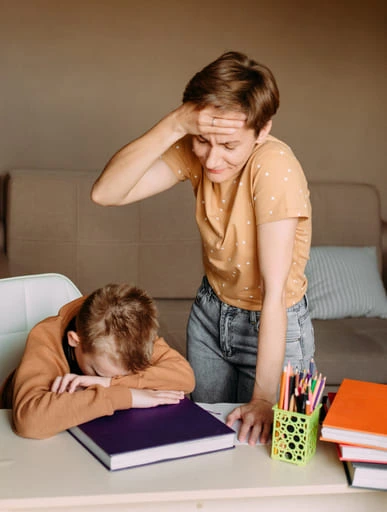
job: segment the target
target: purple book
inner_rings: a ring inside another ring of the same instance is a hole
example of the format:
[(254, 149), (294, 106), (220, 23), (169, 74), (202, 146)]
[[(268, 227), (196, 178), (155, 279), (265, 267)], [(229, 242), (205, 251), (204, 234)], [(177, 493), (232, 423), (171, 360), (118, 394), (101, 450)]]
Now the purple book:
[(116, 470), (226, 449), (233, 448), (235, 443), (235, 432), (218, 419), (185, 397), (179, 404), (171, 405), (164, 405), (152, 408), (132, 409), (117, 411), (111, 416), (104, 416), (69, 429), (70, 433), (110, 470)]

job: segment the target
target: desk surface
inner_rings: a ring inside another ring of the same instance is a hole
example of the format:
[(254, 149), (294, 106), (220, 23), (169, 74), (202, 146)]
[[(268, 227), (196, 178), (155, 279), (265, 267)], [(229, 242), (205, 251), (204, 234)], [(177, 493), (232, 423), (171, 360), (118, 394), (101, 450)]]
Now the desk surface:
[(91, 506), (90, 510), (153, 510), (162, 511), (219, 510), (251, 510), (258, 500), (266, 500), (265, 510), (273, 510), (267, 504), (287, 503), (287, 510), (292, 510), (288, 500), (300, 505), (301, 500), (324, 497), (324, 509), (327, 510), (327, 497), (332, 496), (331, 512), (335, 503), (343, 503), (350, 498), (355, 505), (361, 503), (378, 507), (387, 504), (387, 493), (348, 488), (343, 466), (338, 460), (335, 447), (329, 443), (319, 442), (316, 454), (306, 466), (301, 467), (270, 459), (269, 446), (255, 446), (239, 445), (230, 450), (114, 472), (110, 472), (66, 432), (46, 440), (30, 440), (21, 438), (13, 433), (10, 426), (10, 410), (0, 410), (0, 510), (82, 510)]

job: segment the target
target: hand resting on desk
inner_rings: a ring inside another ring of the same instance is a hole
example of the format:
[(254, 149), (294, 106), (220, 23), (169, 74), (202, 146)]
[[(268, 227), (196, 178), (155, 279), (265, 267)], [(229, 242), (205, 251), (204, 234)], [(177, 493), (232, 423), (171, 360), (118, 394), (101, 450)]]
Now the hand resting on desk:
[(241, 405), (234, 409), (227, 417), (226, 424), (231, 427), (235, 421), (240, 420), (241, 424), (238, 435), (238, 440), (243, 443), (243, 442), (247, 441), (249, 445), (255, 445), (258, 441), (263, 444), (265, 444), (269, 441), (271, 432), (273, 415), (272, 407), (270, 403), (263, 400), (255, 400), (245, 404)]
[[(197, 402), (197, 404), (206, 410), (225, 423), (235, 431), (237, 435), (236, 436), (235, 444), (248, 444), (253, 445), (252, 440), (249, 435), (249, 431), (242, 439), (240, 434), (242, 423), (240, 412), (241, 406), (245, 411), (246, 404), (238, 403), (211, 403), (209, 404), (201, 402)], [(255, 445), (263, 444), (259, 438), (255, 441)]]

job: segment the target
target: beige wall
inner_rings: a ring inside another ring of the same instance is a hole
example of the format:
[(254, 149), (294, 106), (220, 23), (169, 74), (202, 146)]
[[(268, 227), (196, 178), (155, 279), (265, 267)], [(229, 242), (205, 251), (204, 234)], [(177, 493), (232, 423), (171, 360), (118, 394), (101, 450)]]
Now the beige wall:
[(274, 125), (274, 133), (292, 145), (310, 179), (369, 182), (375, 184), (382, 194), (384, 219), (387, 220), (387, 187), (385, 158), (386, 114), (386, 2), (375, 0), (360, 3), (349, 0), (294, 1), (226, 0), (142, 0), (0, 0), (0, 171), (22, 167), (36, 168), (101, 169), (111, 154), (128, 140), (137, 136), (170, 109), (179, 104), (184, 85), (193, 73), (227, 49), (241, 50), (269, 65), (277, 77), (282, 95), (282, 104)]

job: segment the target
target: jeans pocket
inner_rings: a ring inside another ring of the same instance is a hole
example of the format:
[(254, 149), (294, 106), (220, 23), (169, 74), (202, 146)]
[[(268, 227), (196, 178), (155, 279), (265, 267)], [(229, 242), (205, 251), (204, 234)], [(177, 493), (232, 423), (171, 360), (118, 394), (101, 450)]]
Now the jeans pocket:
[(204, 278), (203, 278), (202, 282), (198, 289), (195, 299), (195, 303), (198, 305), (200, 305), (202, 301), (203, 298), (207, 293), (208, 286)]
[(301, 347), (303, 354), (304, 359), (309, 360), (314, 356), (315, 349), (314, 334), (314, 330), (313, 326), (312, 321), (309, 314), (303, 316), (300, 320), (301, 334)]
[(286, 348), (285, 353), (285, 363), (290, 362), (291, 364), (298, 363), (294, 366), (298, 366), (299, 362), (303, 359), (303, 354), (301, 340), (301, 328), (297, 312), (293, 311), (288, 311), (287, 316)]
[(286, 347), (284, 363), (290, 362), (293, 367), (302, 370), (307, 369), (314, 354), (315, 347), (314, 340), (314, 333), (311, 319), (307, 311), (288, 311), (288, 324), (286, 338)]

